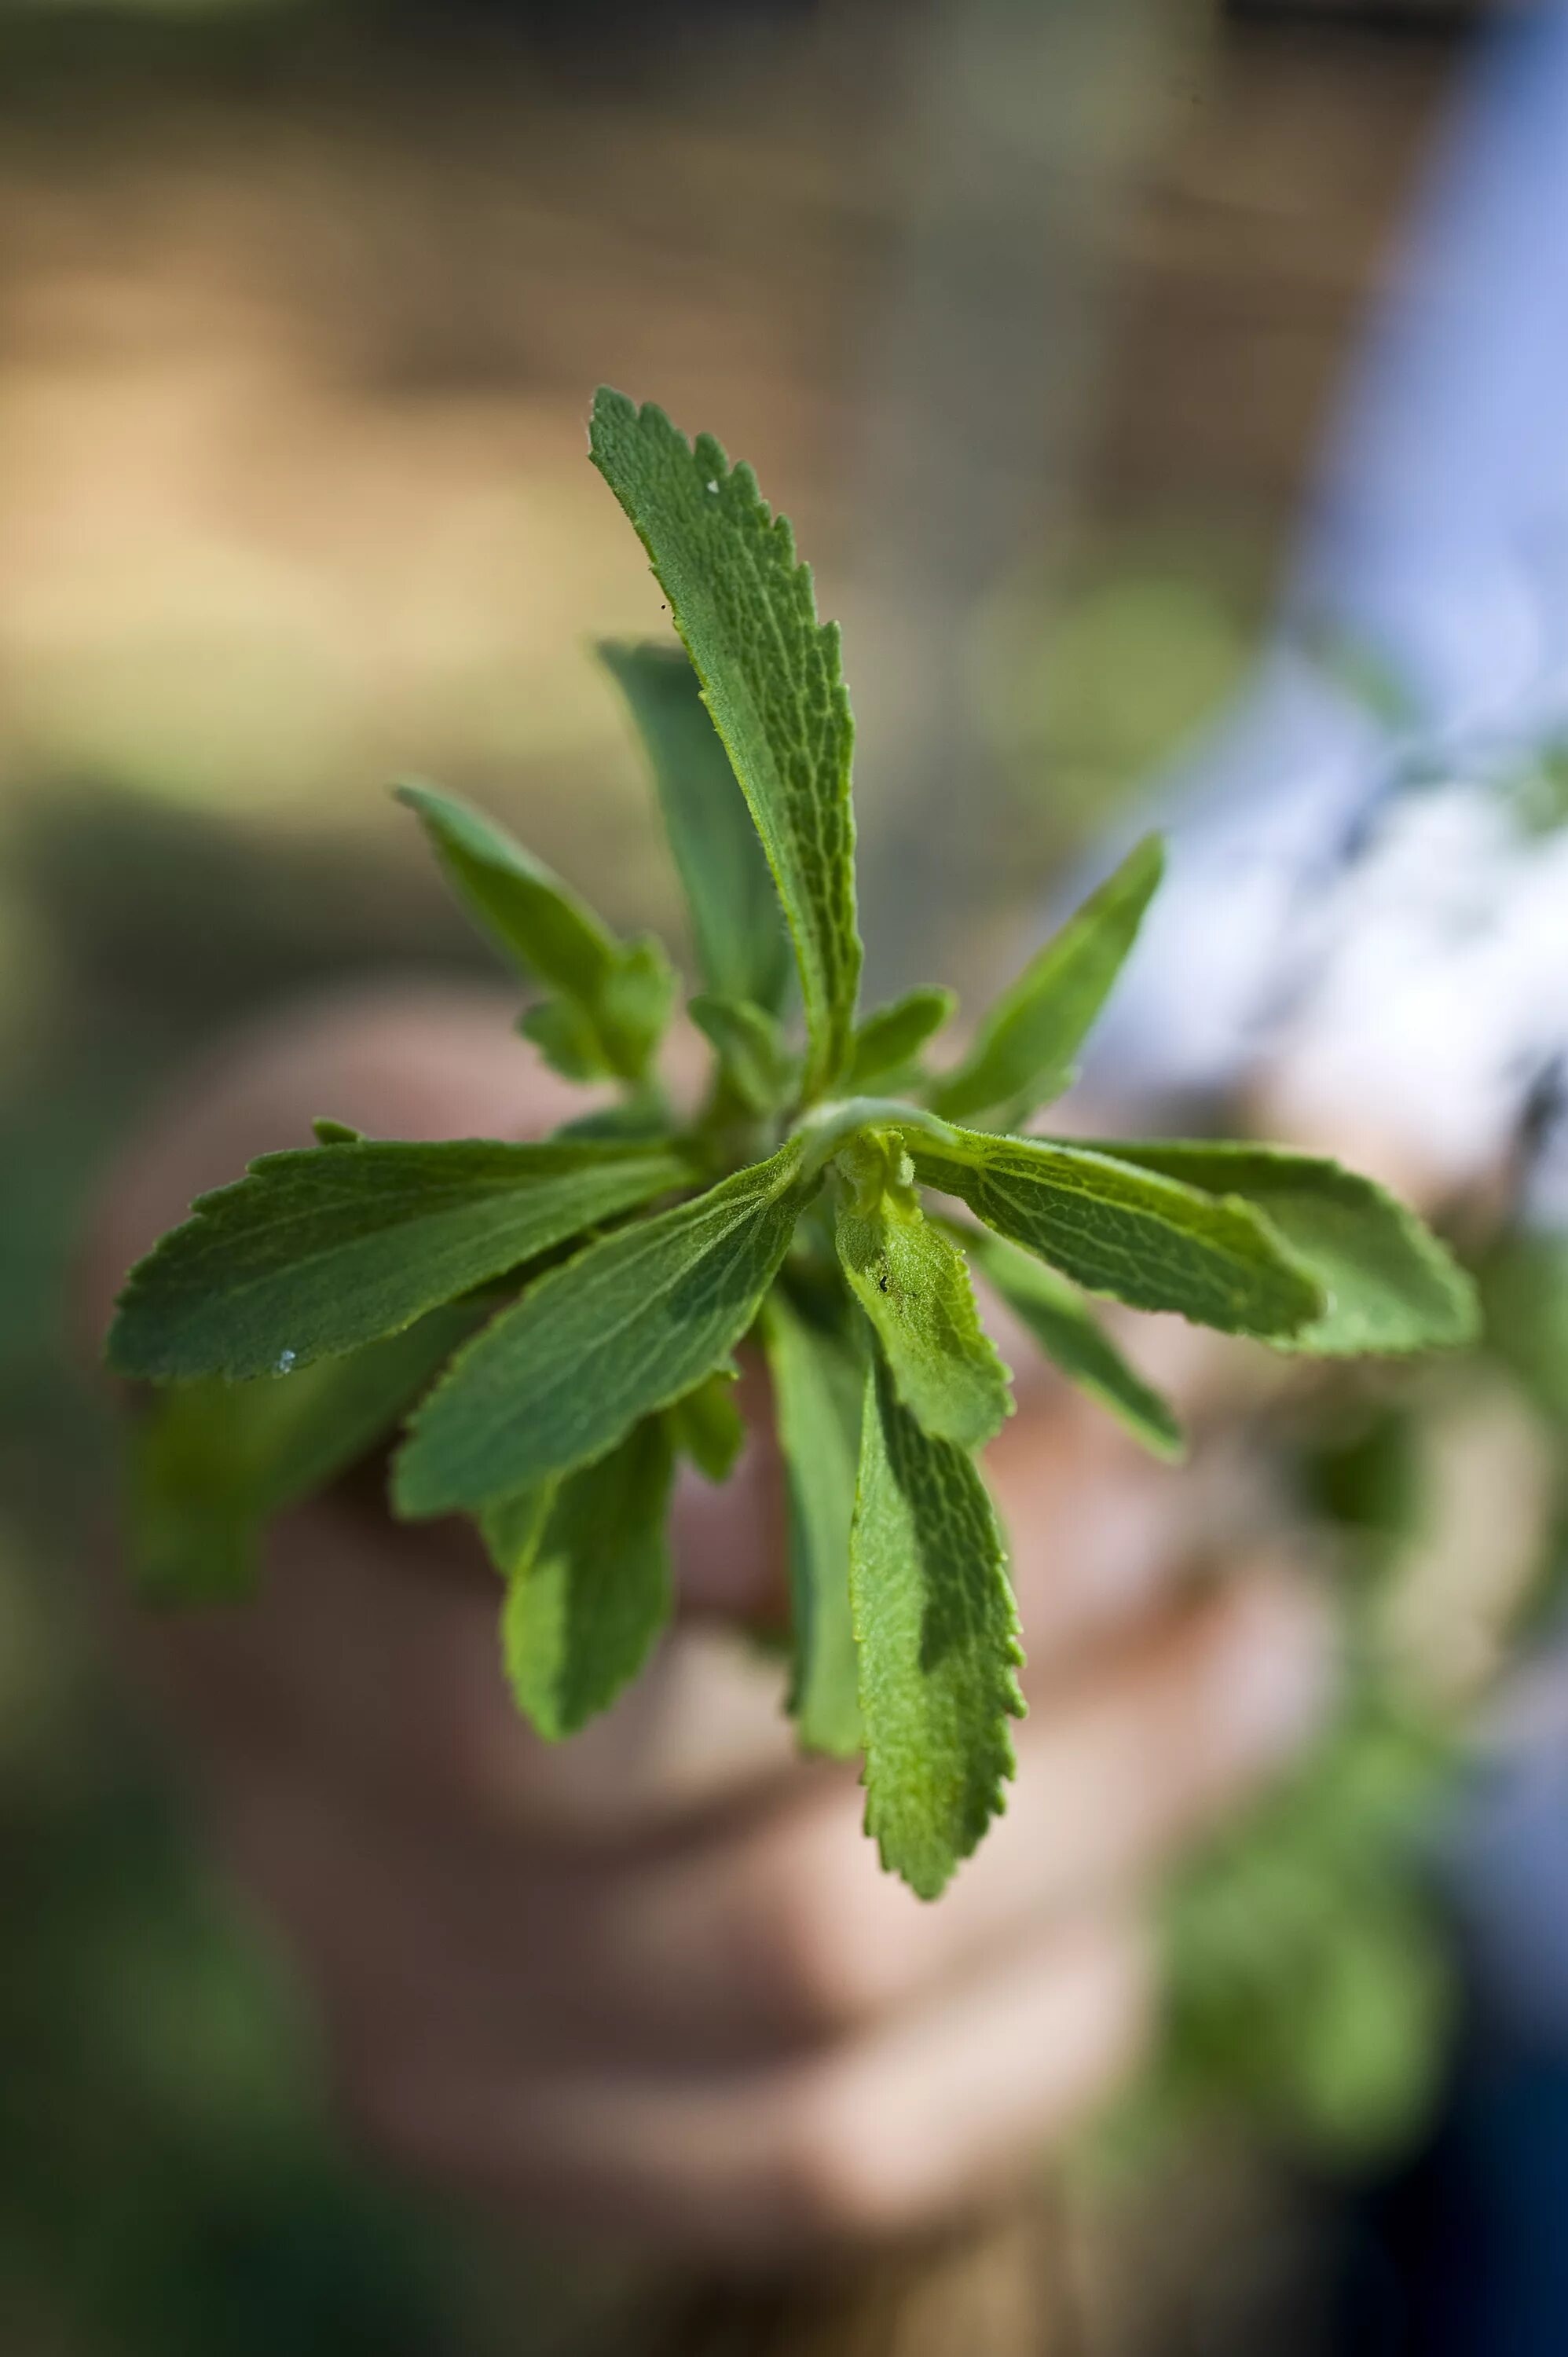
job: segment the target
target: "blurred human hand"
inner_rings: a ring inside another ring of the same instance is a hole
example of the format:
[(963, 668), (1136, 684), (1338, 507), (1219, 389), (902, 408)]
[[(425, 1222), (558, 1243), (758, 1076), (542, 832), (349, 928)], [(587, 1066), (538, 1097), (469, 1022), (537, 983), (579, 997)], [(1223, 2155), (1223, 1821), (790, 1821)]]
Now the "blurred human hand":
[[(1148, 2019), (1147, 1901), (1161, 1866), (1275, 1770), (1316, 1723), (1330, 1679), (1326, 1622), (1304, 1578), (1253, 1535), (1217, 1541), (1211, 1501), (1234, 1486), (1224, 1467), (1172, 1473), (1144, 1458), (1101, 1411), (1039, 1376), (986, 1459), (1012, 1547), (1030, 1670), (1008, 1812), (939, 1905), (924, 1906), (876, 1867), (853, 1770), (798, 1759), (779, 1703), (778, 1669), (736, 1627), (776, 1611), (783, 1577), (782, 1482), (763, 1420), (724, 1490), (683, 1478), (675, 1512), (681, 1619), (650, 1672), (607, 1717), (561, 1749), (542, 1745), (514, 1712), (499, 1663), (496, 1581), (466, 1526), (398, 1527), (368, 1484), (351, 1483), (274, 1527), (262, 1598), (242, 1609), (125, 1621), (125, 1640), (161, 1696), (228, 1860), (285, 1938), (317, 2009), (341, 2103), (373, 2145), (398, 2163), (532, 2219), (741, 2262), (920, 2227), (1002, 2184), (1106, 2095), (1137, 2055)], [(92, 1243), (89, 1283), (99, 1328), (123, 1271), (202, 1189), (231, 1178), (255, 1152), (304, 1141), (317, 1113), (387, 1135), (522, 1135), (547, 1129), (582, 1102), (530, 1058), (485, 995), (448, 992), (344, 1001), (255, 1032), (185, 1083), (114, 1177)]]

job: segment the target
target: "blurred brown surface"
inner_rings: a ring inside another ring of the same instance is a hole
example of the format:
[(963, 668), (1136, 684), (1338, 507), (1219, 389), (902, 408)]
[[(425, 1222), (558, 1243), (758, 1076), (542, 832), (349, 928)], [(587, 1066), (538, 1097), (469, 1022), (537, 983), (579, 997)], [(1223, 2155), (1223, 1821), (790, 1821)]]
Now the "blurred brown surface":
[(832, 345), (865, 238), (829, 167), (822, 122), (801, 118), (783, 89), (768, 113), (681, 113), (679, 82), (563, 74), (526, 48), (457, 30), (452, 38), (276, 36), (237, 65), (218, 50), (177, 72), (83, 65), (44, 92), (12, 82), (0, 178), (8, 236), (0, 267), (0, 760), (12, 791), (82, 775), (220, 811), (257, 811), (285, 828), (384, 817), (378, 789), (395, 771), (425, 768), (505, 799), (532, 779), (546, 852), (591, 824), (605, 899), (624, 904), (650, 840), (622, 723), (585, 649), (588, 634), (658, 628), (659, 600), (585, 457), (587, 396), (601, 377), (657, 392), (679, 416), (734, 419), (736, 437), (810, 520), (832, 436)]
[[(10, 81), (0, 173), (7, 235), (0, 262), (0, 769), (10, 792), (81, 775), (291, 826), (383, 817), (374, 790), (387, 774), (423, 767), (528, 807), (546, 852), (564, 857), (576, 812), (623, 906), (650, 842), (624, 730), (583, 648), (589, 633), (658, 627), (658, 600), (582, 456), (587, 392), (602, 377), (657, 394), (679, 419), (714, 422), (781, 490), (828, 586), (850, 565), (843, 481), (869, 382), (862, 338), (899, 236), (887, 156), (899, 97), (863, 70), (865, 37), (758, 35), (690, 76), (590, 54), (572, 70), (469, 26), (449, 36), (259, 38), (238, 65), (211, 46), (169, 72), (163, 49)], [(1443, 45), (1240, 26), (1174, 52), (1155, 135), (1111, 226), (1110, 358), (1094, 393), (1081, 534), (1190, 523), (1276, 552), (1294, 509), (1348, 333), (1383, 263), (1390, 223), (1449, 63)]]
[(1391, 267), (1402, 209), (1455, 70), (1455, 50), (1448, 41), (1388, 39), (1353, 27), (1232, 23), (1215, 39), (1206, 74), (1166, 115), (1167, 134), (1123, 203), (1114, 260), (1120, 329), (1109, 360), (1090, 480), (1093, 511), (1118, 523), (1177, 508), (1248, 527), (1279, 551), (1296, 518), (1337, 382), (1361, 317)]

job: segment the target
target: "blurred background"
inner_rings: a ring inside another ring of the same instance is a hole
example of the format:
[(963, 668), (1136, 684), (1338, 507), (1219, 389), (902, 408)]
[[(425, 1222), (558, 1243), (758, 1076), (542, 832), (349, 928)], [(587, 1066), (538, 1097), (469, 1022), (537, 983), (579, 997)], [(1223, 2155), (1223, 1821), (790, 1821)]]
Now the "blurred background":
[[(105, 1674), (89, 1587), (113, 1490), (113, 1432), (71, 1356), (70, 1251), (98, 1171), (160, 1072), (245, 1008), (367, 968), (458, 969), (479, 958), (383, 786), (413, 770), (483, 799), (619, 922), (669, 923), (674, 894), (621, 718), (588, 640), (660, 627), (658, 597), (585, 453), (587, 399), (603, 378), (716, 433), (791, 515), (851, 651), (874, 991), (943, 974), (972, 998), (1006, 972), (1050, 885), (1133, 786), (1173, 757), (1244, 676), (1290, 537), (1329, 400), (1472, 28), (1431, 10), (1219, 9), (1209, 0), (694, 0), (657, 10), (596, 0), (10, 0), (0, 11), (0, 2339), (5, 2357), (301, 2357), (586, 2349), (637, 2311), (643, 2287), (564, 2274), (406, 2202), (348, 2158), (324, 2122), (306, 2022), (264, 1937), (202, 1864), (182, 1800)], [(1148, 2228), (1149, 2196), (1118, 2197), (1146, 2289), (1109, 2319), (1107, 2347), (1168, 2352), (1326, 2346), (1332, 2281), (1358, 2244), (1338, 2188), (1291, 2149), (1231, 2127), (1166, 2179), (1232, 2255), (1219, 2275)]]

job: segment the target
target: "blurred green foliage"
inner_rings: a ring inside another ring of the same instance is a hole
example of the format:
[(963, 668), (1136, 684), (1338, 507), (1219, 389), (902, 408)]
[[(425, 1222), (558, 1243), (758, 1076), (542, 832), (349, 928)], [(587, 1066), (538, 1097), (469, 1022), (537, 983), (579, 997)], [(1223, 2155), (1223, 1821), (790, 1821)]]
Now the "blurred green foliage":
[[(0, 2345), (80, 2357), (409, 2356), (498, 2347), (484, 2268), (429, 2209), (395, 2197), (349, 2158), (326, 2119), (312, 2041), (280, 1972), (205, 1864), (179, 1802), (104, 1663), (97, 1582), (115, 1576), (108, 1554), (115, 1448), (107, 1404), (85, 1372), (92, 1349), (72, 1313), (73, 1253), (104, 1164), (164, 1071), (240, 1011), (302, 974), (318, 985), (424, 950), (428, 969), (457, 964), (441, 899), (331, 843), (301, 844), (95, 791), (20, 805), (9, 836), (5, 871), (41, 985), (0, 1066), (0, 1876), (6, 1925), (0, 1962)], [(553, 2311), (540, 2294), (541, 2339)]]
[(1430, 2121), (1440, 2093), (1457, 2014), (1457, 1985), (1446, 1941), (1421, 1874), (1423, 1845), (1456, 1761), (1452, 1738), (1440, 1723), (1393, 1705), (1370, 1678), (1306, 1768), (1176, 1879), (1168, 1904), (1165, 2033), (1158, 2057), (1132, 2115), (1140, 2128), (1175, 2133), (1193, 2118), (1228, 2111), (1280, 2141), (1333, 2165), (1357, 2165), (1409, 2144)]
[(1182, 2137), (1219, 2121), (1326, 2169), (1358, 2169), (1410, 2147), (1432, 2119), (1440, 2097), (1460, 2011), (1455, 1965), (1428, 1875), (1431, 1834), (1463, 1764), (1455, 1715), (1413, 1692), (1379, 1644), (1377, 1601), (1422, 1534), (1428, 1492), (1420, 1383), (1389, 1390), (1386, 1376), (1359, 1370), (1286, 1426), (1286, 1463), (1298, 1504), (1318, 1532), (1334, 1536), (1347, 1662), (1346, 1691), (1329, 1729), (1294, 1772), (1176, 1872), (1165, 1910), (1162, 2037), (1151, 2069), (1112, 2126), (1106, 2149), (1122, 2167), (1180, 2147)]
[(1036, 857), (1058, 857), (1077, 849), (1106, 815), (1188, 744), (1241, 683), (1255, 646), (1264, 595), (1258, 552), (1240, 542), (1216, 539), (1196, 522), (1174, 521), (1163, 528), (1112, 533), (1087, 543), (1065, 561), (1051, 583), (1017, 579), (999, 591), (981, 617), (972, 654), (976, 704), (1038, 841)]

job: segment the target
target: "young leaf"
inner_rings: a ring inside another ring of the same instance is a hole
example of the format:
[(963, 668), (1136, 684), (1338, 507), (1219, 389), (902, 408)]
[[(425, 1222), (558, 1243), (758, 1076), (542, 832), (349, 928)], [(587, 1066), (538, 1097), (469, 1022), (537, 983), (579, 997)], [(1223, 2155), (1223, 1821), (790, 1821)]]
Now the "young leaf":
[(235, 1381), (296, 1369), (406, 1327), (432, 1307), (515, 1269), (549, 1247), (690, 1180), (690, 1168), (668, 1146), (588, 1141), (512, 1144), (467, 1140), (414, 1144), (362, 1142), (269, 1154), (252, 1165), (246, 1178), (197, 1200), (190, 1217), (131, 1271), (107, 1344), (109, 1363), (122, 1374), (162, 1380), (217, 1374)]
[(969, 1454), (952, 1444), (928, 1437), (898, 1401), (886, 1368), (879, 1362), (868, 1377), (850, 1561), (850, 1580), (865, 1742), (866, 1829), (876, 1838), (885, 1868), (898, 1872), (920, 1898), (936, 1898), (1004, 1805), (1001, 1787), (1015, 1766), (1006, 1719), (1025, 1714), (1015, 1672), (1023, 1659), (1002, 1537), (988, 1492)]
[(620, 945), (618, 957), (604, 985), (599, 1023), (609, 1043), (613, 1068), (624, 1080), (637, 1084), (647, 1082), (651, 1060), (668, 1025), (677, 995), (677, 977), (659, 938), (650, 933), (636, 936)]
[(798, 1077), (797, 1060), (789, 1052), (777, 1019), (748, 1002), (700, 995), (688, 1003), (688, 1013), (715, 1049), (725, 1079), (743, 1106), (761, 1117), (777, 1111), (787, 1102)]
[(746, 1437), (746, 1426), (735, 1399), (736, 1369), (733, 1362), (714, 1372), (667, 1411), (672, 1444), (678, 1452), (686, 1456), (710, 1483), (724, 1484), (733, 1471)]
[(1036, 1258), (989, 1232), (964, 1230), (961, 1239), (975, 1267), (1024, 1324), (1061, 1374), (1109, 1409), (1150, 1452), (1168, 1461), (1178, 1461), (1186, 1452), (1182, 1429), (1168, 1404), (1144, 1381), (1101, 1328), (1071, 1285)]
[(493, 822), (461, 801), (419, 782), (398, 786), (396, 796), (419, 817), (456, 891), (499, 949), (525, 975), (541, 977), (559, 996), (551, 1011), (531, 1010), (523, 1027), (546, 1055), (572, 1079), (614, 1076), (635, 1082), (645, 1075), (673, 1004), (674, 977), (660, 946), (650, 936), (622, 944), (571, 888)]
[(509, 1583), (500, 1615), (503, 1658), (514, 1697), (539, 1733), (552, 1742), (572, 1735), (609, 1705), (640, 1668), (671, 1609), (671, 1577), (666, 1521), (673, 1459), (669, 1436), (659, 1417), (643, 1421), (608, 1456), (556, 1485)]
[(477, 1518), (480, 1536), (493, 1565), (506, 1580), (521, 1577), (533, 1562), (559, 1484), (551, 1478), (490, 1502)]
[(861, 1091), (875, 1082), (886, 1082), (889, 1075), (900, 1075), (912, 1064), (928, 1040), (950, 1020), (957, 1004), (955, 993), (941, 987), (923, 987), (913, 990), (875, 1012), (855, 1028), (845, 1087), (850, 1092)]
[(598, 1030), (577, 1001), (564, 996), (545, 999), (526, 1009), (517, 1021), (518, 1031), (538, 1049), (546, 1064), (566, 1080), (585, 1085), (607, 1078), (610, 1071)]
[(1323, 1290), (1257, 1211), (1235, 1197), (1218, 1198), (1097, 1151), (942, 1125), (940, 1133), (911, 1123), (905, 1135), (919, 1182), (961, 1198), (987, 1225), (1054, 1265), (1088, 1289), (1148, 1310), (1177, 1312), (1193, 1321), (1271, 1340), (1294, 1335), (1325, 1311)]
[(861, 1748), (857, 1658), (851, 1616), (848, 1582), (849, 1547), (857, 1479), (865, 1375), (861, 1356), (843, 1337), (807, 1318), (776, 1285), (764, 1306), (761, 1334), (773, 1390), (776, 1425), (787, 1478), (793, 1667), (789, 1704), (802, 1747), (840, 1758), (854, 1757)]
[(1466, 1343), (1478, 1333), (1478, 1315), (1474, 1285), (1443, 1244), (1408, 1208), (1376, 1183), (1327, 1159), (1245, 1143), (1155, 1141), (1100, 1146), (1096, 1150), (1219, 1197), (1245, 1199), (1322, 1286), (1327, 1305), (1323, 1314), (1293, 1335), (1276, 1339), (1276, 1347), (1316, 1355), (1393, 1354)]
[(127, 1435), (126, 1521), (133, 1571), (141, 1594), (150, 1601), (187, 1603), (243, 1597), (255, 1586), (261, 1534), (269, 1518), (315, 1492), (360, 1459), (388, 1432), (475, 1321), (472, 1308), (456, 1304), (435, 1311), (401, 1334), (295, 1374), (235, 1384), (210, 1380), (161, 1388), (147, 1400)]
[(852, 1142), (839, 1158), (851, 1185), (839, 1204), (835, 1234), (840, 1262), (848, 1283), (875, 1329), (899, 1397), (928, 1434), (971, 1448), (993, 1437), (1012, 1409), (1007, 1372), (981, 1325), (964, 1257), (946, 1235), (926, 1220), (911, 1185), (881, 1184), (882, 1156), (870, 1140)]
[(650, 759), (668, 838), (690, 909), (699, 967), (710, 993), (779, 1013), (785, 1005), (792, 974), (792, 953), (774, 882), (729, 758), (703, 702), (699, 681), (684, 651), (675, 644), (604, 642), (597, 651), (625, 696)]
[(659, 410), (602, 386), (595, 398), (590, 454), (645, 545), (754, 819), (789, 927), (800, 971), (809, 1039), (804, 1091), (814, 1099), (834, 1082), (847, 1060), (860, 971), (854, 869), (854, 824), (850, 795), (853, 725), (842, 676), (838, 628), (817, 620), (810, 568), (798, 562), (788, 520), (771, 516), (747, 465), (731, 467), (716, 440), (703, 435), (693, 448)]
[(1107, 998), (1162, 875), (1163, 851), (1158, 837), (1149, 836), (1139, 845), (1043, 948), (988, 1010), (968, 1056), (929, 1092), (932, 1107), (947, 1118), (965, 1120), (1004, 1108), (1014, 1124), (1062, 1092), (1070, 1084), (1073, 1060)]
[(396, 1511), (414, 1518), (479, 1506), (553, 1474), (568, 1472), (606, 1455), (640, 1418), (679, 1399), (722, 1361), (745, 1333), (785, 1253), (796, 1218), (818, 1182), (802, 1175), (805, 1149), (793, 1138), (766, 1161), (744, 1169), (689, 1202), (603, 1239), (542, 1277), (457, 1356), (423, 1409), (393, 1469)]

